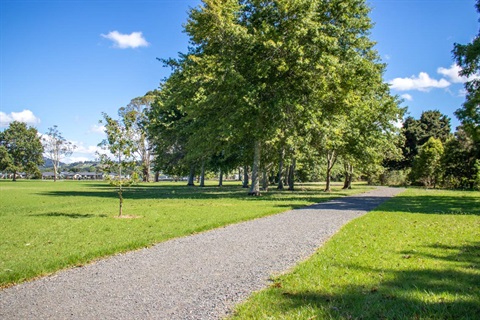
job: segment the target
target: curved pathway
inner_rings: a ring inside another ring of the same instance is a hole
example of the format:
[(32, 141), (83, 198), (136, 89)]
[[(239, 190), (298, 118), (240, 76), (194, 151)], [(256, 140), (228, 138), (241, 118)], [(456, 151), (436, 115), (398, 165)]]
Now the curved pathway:
[(268, 286), (269, 276), (285, 271), (310, 255), (347, 222), (364, 214), (403, 190), (383, 187), (367, 193), (343, 198), (255, 220), (237, 224), (195, 235), (164, 242), (149, 248), (111, 257), (83, 267), (66, 270), (44, 278), (5, 289), (0, 292), (0, 319), (216, 319), (227, 315), (233, 306), (245, 299), (254, 291)]

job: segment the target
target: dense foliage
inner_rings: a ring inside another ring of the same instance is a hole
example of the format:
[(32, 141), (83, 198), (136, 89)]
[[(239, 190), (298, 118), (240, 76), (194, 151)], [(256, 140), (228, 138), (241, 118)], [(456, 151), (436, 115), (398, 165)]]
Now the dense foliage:
[(220, 2), (205, 0), (202, 5), (191, 10), (185, 29), (191, 40), (190, 50), (176, 59), (162, 60), (173, 69), (171, 76), (164, 81), (149, 113), (149, 133), (155, 149), (157, 169), (172, 174), (194, 174), (196, 168), (208, 166), (217, 171), (229, 170), (241, 166), (247, 168), (250, 164), (252, 181), (249, 194), (259, 195), (261, 175), (264, 188), (269, 177), (276, 177), (280, 185), (284, 176), (292, 190), (295, 171), (325, 165), (328, 183), (335, 163), (345, 163), (346, 174), (353, 175), (353, 166), (365, 172), (378, 169), (385, 154), (395, 153), (394, 137), (395, 131), (394, 122), (400, 118), (403, 112), (382, 79), (384, 68), (368, 36), (372, 25), (368, 17), (369, 7), (362, 0), (336, 1), (285, 1), (233, 0)]
[[(455, 44), (453, 53), (457, 63), (462, 69), (459, 75), (467, 77), (469, 81), (466, 82), (465, 87), (467, 93), (466, 100), (462, 107), (455, 112), (456, 116), (461, 120), (465, 131), (468, 132), (472, 139), (477, 144), (477, 150), (480, 150), (480, 106), (480, 79), (478, 75), (480, 71), (480, 32), (472, 41), (471, 43), (465, 45)], [(480, 0), (477, 0), (476, 7), (480, 13)], [(476, 154), (479, 156), (480, 152)]]
[(39, 172), (38, 166), (43, 163), (43, 147), (42, 145), (36, 129), (32, 127), (27, 127), (27, 124), (22, 122), (14, 121), (9, 126), (7, 129), (0, 133), (0, 170), (10, 172), (13, 174), (13, 181), (15, 181), (18, 173), (24, 171), (29, 174), (36, 176), (41, 175)]

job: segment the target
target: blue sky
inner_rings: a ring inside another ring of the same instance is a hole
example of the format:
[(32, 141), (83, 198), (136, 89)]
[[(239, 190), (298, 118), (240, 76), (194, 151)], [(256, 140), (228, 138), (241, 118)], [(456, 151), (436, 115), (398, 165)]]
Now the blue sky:
[[(56, 124), (65, 138), (74, 142), (79, 148), (66, 162), (94, 159), (96, 146), (103, 138), (98, 122), (103, 111), (114, 117), (119, 107), (127, 105), (131, 99), (158, 87), (159, 82), (170, 73), (156, 58), (177, 57), (177, 52), (186, 52), (188, 40), (181, 25), (186, 22), (188, 9), (199, 4), (199, 0), (122, 0), (71, 0), (28, 0), (1, 0), (0, 5), (0, 130), (5, 129), (10, 121), (18, 120), (27, 122), (43, 133)], [(378, 42), (376, 48), (387, 66), (385, 81), (391, 83), (393, 93), (404, 97), (404, 106), (408, 106), (409, 114), (418, 118), (423, 110), (437, 109), (451, 117), (453, 128), (459, 124), (453, 113), (464, 102), (463, 81), (456, 74), (458, 70), (453, 63), (451, 51), (454, 43), (467, 44), (478, 32), (479, 26), (473, 0), (371, 0), (371, 18), (375, 25), (370, 38)]]

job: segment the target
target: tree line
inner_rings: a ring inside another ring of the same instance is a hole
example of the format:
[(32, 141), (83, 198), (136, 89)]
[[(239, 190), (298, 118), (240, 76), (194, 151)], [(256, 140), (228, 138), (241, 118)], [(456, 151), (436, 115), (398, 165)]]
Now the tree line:
[(366, 172), (374, 171), (381, 166), (383, 155), (395, 153), (396, 123), (403, 115), (398, 99), (390, 93), (388, 85), (383, 82), (382, 76), (385, 69), (369, 37), (372, 24), (368, 16), (369, 8), (364, 1), (225, 1), (221, 3), (205, 0), (202, 5), (191, 10), (184, 29), (190, 38), (190, 50), (175, 59), (160, 60), (167, 66), (172, 68), (172, 74), (162, 82), (151, 107), (147, 112), (148, 122), (147, 131), (154, 150), (156, 168), (167, 173), (188, 174), (192, 185), (194, 173), (210, 169), (222, 173), (242, 166), (244, 174), (250, 173), (251, 181), (249, 194), (258, 195), (273, 175), (281, 189), (285, 175), (292, 190), (297, 171), (323, 165), (326, 171), (326, 191), (330, 190), (331, 172), (336, 163), (342, 163), (348, 176), (353, 175), (353, 168)]
[(407, 184), (422, 185), (428, 187), (435, 187), (440, 186), (448, 188), (460, 188), (471, 189), (480, 187), (480, 166), (478, 142), (474, 141), (463, 125), (459, 126), (452, 134), (450, 119), (436, 110), (422, 112), (420, 118), (407, 117), (404, 121), (401, 133), (401, 143), (402, 157), (398, 160), (386, 160), (384, 164), (386, 171), (380, 178), (381, 182), (387, 184)]

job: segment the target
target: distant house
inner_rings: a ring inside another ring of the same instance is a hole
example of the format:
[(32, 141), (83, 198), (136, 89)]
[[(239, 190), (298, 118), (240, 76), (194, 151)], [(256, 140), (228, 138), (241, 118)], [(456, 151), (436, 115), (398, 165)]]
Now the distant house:
[[(59, 178), (69, 180), (103, 180), (103, 173), (87, 172), (80, 172), (76, 173), (72, 172), (61, 172), (58, 176)], [(46, 172), (42, 174), (42, 178), (45, 179), (53, 179), (54, 173), (52, 172)]]
[(80, 172), (78, 173), (77, 174), (77, 180), (103, 180), (104, 175), (103, 173), (91, 172)]
[(175, 180), (171, 177), (167, 175), (160, 174), (158, 177), (158, 181), (172, 181)]
[[(42, 174), (42, 179), (54, 179), (54, 172), (45, 172), (43, 173)], [(60, 175), (56, 176), (59, 178), (60, 178)]]

